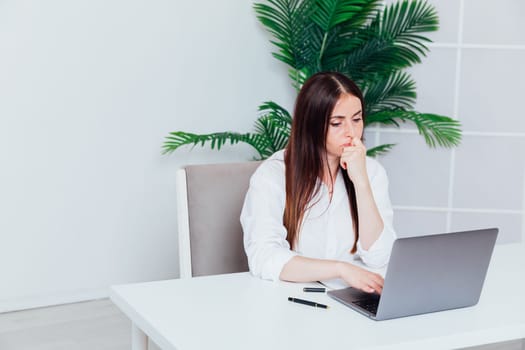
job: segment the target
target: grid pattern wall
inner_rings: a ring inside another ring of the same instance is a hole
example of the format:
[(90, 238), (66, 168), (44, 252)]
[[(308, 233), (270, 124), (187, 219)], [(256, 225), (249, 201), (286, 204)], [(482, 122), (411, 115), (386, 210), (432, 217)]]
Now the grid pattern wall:
[(499, 243), (518, 242), (525, 237), (525, 116), (523, 105), (525, 81), (525, 2), (521, 0), (503, 0), (496, 3), (489, 0), (435, 0), (430, 2), (439, 10), (440, 30), (431, 36), (430, 52), (423, 62), (411, 70), (417, 84), (418, 100), (415, 110), (451, 116), (460, 120), (463, 127), (463, 140), (460, 146), (452, 150), (428, 148), (413, 125), (402, 125), (401, 129), (385, 128), (369, 128), (365, 135), (368, 147), (385, 143), (397, 143), (396, 147), (380, 160), (387, 170), (390, 180), (390, 192), (395, 211), (395, 226), (399, 236), (444, 232), (481, 227), (500, 227)]

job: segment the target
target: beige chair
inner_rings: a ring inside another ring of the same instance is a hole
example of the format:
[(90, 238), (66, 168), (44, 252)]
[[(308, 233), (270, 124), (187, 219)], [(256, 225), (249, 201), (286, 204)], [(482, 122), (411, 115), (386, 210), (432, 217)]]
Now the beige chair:
[(180, 278), (199, 276), (248, 271), (247, 259), (244, 251), (242, 229), (240, 223), (240, 214), (251, 176), (261, 162), (237, 163), (187, 166), (177, 172), (177, 203), (179, 239)]

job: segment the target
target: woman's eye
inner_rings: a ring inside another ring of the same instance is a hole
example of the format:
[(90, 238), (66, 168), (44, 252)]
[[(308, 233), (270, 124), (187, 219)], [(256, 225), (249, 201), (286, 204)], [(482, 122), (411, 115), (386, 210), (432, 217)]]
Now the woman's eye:
[(330, 123), (331, 126), (336, 127), (337, 127), (341, 125), (340, 121), (339, 123)]
[(353, 121), (356, 122), (356, 123), (361, 121), (363, 119), (361, 118), (354, 118)]

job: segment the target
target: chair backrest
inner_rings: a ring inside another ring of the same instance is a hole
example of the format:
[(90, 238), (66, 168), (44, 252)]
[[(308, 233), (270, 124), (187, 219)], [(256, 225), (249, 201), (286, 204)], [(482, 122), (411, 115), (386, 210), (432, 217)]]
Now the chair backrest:
[(240, 223), (240, 215), (244, 200), (249, 184), (249, 179), (261, 162), (237, 163), (187, 166), (177, 172), (177, 203), (179, 238), (180, 278), (208, 275), (248, 271), (247, 259), (243, 246), (243, 235)]

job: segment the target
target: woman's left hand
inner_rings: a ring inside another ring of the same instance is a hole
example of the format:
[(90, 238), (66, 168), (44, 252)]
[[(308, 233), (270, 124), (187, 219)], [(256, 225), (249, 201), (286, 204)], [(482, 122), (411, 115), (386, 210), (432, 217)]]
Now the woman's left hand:
[(341, 167), (347, 171), (348, 175), (354, 184), (364, 181), (368, 181), (368, 178), (366, 168), (366, 148), (359, 138), (353, 138), (350, 146), (344, 147), (341, 155), (340, 162)]

